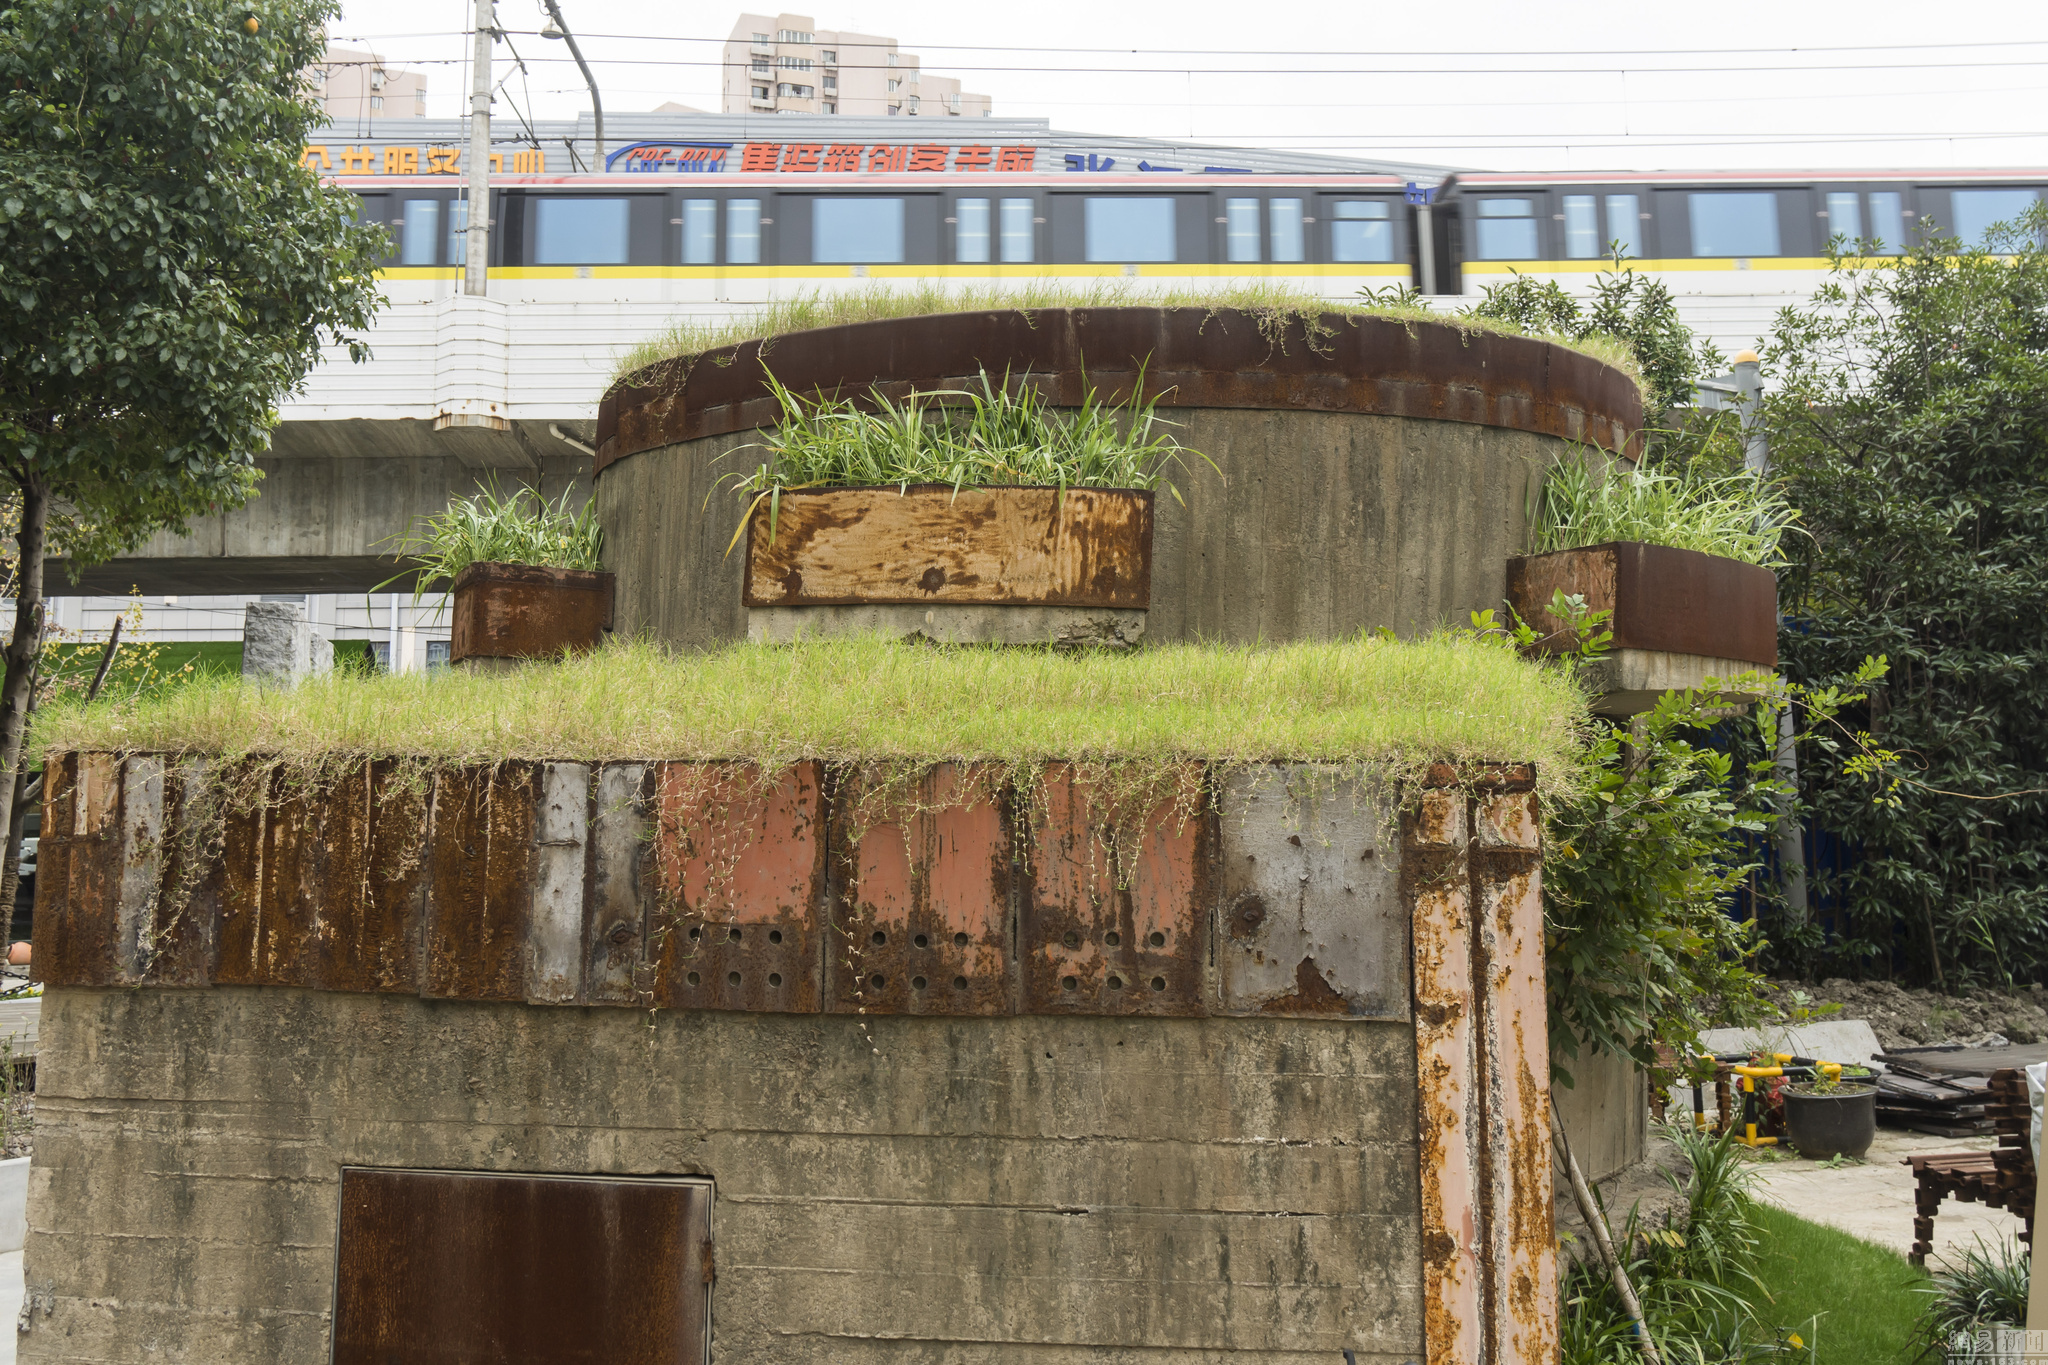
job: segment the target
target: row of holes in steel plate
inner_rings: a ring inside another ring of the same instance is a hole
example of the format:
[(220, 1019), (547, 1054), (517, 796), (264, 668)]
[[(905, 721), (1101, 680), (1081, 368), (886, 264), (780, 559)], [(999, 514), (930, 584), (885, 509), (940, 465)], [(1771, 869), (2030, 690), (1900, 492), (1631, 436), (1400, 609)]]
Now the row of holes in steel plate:
[[(1080, 935), (1071, 931), (1064, 936), (1064, 945), (1070, 949), (1079, 948)], [(1062, 988), (1070, 992), (1078, 990), (1078, 977), (1067, 976), (1062, 979)], [(1161, 932), (1155, 931), (1149, 935), (1149, 945), (1156, 948), (1164, 945), (1165, 935)], [(888, 934), (877, 929), (871, 936), (871, 942), (878, 946), (886, 946)], [(1105, 933), (1105, 943), (1110, 947), (1120, 946), (1120, 935), (1116, 930)], [(920, 933), (913, 938), (913, 946), (921, 949), (930, 947), (928, 935)], [(879, 990), (886, 985), (886, 978), (879, 973), (869, 977), (869, 985)], [(743, 930), (736, 926), (729, 929), (729, 942), (743, 942)], [(929, 984), (925, 976), (912, 977), (912, 989), (925, 990)], [(1111, 990), (1121, 990), (1124, 985), (1122, 978), (1112, 975), (1106, 981)], [(1163, 991), (1166, 985), (1164, 977), (1155, 976), (1150, 983), (1154, 991)], [(783, 981), (779, 973), (771, 973), (767, 981), (771, 988), (779, 988)], [(966, 976), (956, 976), (953, 983), (956, 990), (966, 990), (968, 983)], [(955, 946), (966, 946), (970, 937), (963, 932), (954, 934)], [(735, 971), (728, 974), (728, 985), (739, 986), (742, 982), (741, 974)], [(689, 986), (700, 985), (700, 974), (692, 970), (686, 977)], [(780, 930), (769, 930), (770, 943), (779, 944), (784, 939)], [(702, 928), (693, 926), (688, 933), (693, 941), (701, 938)]]

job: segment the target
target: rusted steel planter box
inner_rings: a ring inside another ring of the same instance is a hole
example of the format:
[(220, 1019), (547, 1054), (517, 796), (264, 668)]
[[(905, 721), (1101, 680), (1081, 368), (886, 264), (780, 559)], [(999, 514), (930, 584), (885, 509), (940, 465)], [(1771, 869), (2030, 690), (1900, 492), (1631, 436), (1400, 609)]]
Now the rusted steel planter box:
[(615, 579), (613, 573), (500, 563), (477, 563), (463, 570), (454, 581), (450, 660), (455, 663), (473, 659), (542, 659), (595, 649), (612, 625)]
[(784, 493), (775, 506), (757, 502), (749, 520), (743, 596), (755, 640), (873, 628), (913, 630), (940, 638), (973, 638), (1020, 642), (1096, 626), (1136, 639), (1150, 601), (1153, 495), (1146, 491), (1012, 486), (954, 489), (944, 484), (804, 490)]
[(1583, 597), (1590, 610), (1611, 612), (1607, 696), (1602, 709), (1613, 715), (1645, 710), (1662, 691), (1699, 686), (1707, 677), (1728, 678), (1752, 671), (1774, 669), (1777, 661), (1777, 603), (1775, 574), (1757, 565), (1692, 551), (1627, 540), (1509, 559), (1506, 572), (1506, 597), (1511, 607), (1543, 636), (1536, 647), (1546, 653), (1567, 653), (1577, 645), (1564, 622), (1547, 609), (1556, 591)]

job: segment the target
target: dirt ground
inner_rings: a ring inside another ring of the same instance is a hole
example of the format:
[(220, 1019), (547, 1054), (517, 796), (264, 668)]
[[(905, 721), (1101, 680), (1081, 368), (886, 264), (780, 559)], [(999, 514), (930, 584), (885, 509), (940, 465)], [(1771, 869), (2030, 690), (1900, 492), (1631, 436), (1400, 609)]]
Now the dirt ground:
[(1839, 1003), (1841, 1010), (1825, 1017), (1867, 1020), (1886, 1049), (1943, 1043), (1967, 1046), (1997, 1046), (2003, 1043), (2032, 1044), (2048, 1039), (2048, 992), (2038, 985), (2014, 995), (1985, 989), (1950, 996), (1923, 989), (1909, 990), (1892, 983), (1830, 979), (1818, 984), (1770, 982), (1770, 995), (1780, 1013), (1790, 1017), (1797, 1006), (1794, 992), (1805, 992), (1811, 1007)]

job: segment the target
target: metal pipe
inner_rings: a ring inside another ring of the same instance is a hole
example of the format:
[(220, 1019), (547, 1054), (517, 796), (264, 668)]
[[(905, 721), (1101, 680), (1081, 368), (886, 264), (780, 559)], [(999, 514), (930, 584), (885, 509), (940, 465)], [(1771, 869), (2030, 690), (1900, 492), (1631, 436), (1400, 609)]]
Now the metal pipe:
[(1432, 296), (1437, 293), (1432, 214), (1431, 205), (1424, 203), (1417, 207), (1417, 222), (1421, 292), (1425, 296)]
[(470, 296), (484, 296), (487, 292), (488, 237), (490, 197), (489, 167), (492, 40), (494, 31), (494, 0), (475, 0), (473, 66), (468, 182), (469, 203), (463, 291)]
[(578, 46), (562, 17), (557, 0), (543, 0), (555, 26), (561, 30), (560, 37), (565, 40), (586, 81), (592, 97), (594, 122), (595, 155), (592, 162), (593, 169), (602, 169), (605, 163), (603, 114), (597, 83)]

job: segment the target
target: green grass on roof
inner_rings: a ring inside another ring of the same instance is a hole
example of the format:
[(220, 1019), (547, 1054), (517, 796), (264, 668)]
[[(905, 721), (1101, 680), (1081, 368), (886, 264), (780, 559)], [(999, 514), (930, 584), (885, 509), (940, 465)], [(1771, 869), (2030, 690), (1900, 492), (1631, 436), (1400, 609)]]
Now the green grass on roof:
[(1459, 313), (1437, 313), (1419, 303), (1330, 298), (1298, 288), (1272, 284), (1197, 285), (1158, 290), (1109, 279), (1079, 284), (1058, 280), (1029, 280), (1010, 285), (953, 286), (944, 280), (923, 279), (902, 287), (885, 285), (841, 291), (814, 290), (775, 300), (752, 312), (685, 319), (620, 354), (615, 361), (614, 381), (655, 363), (698, 355), (710, 349), (820, 328), (888, 319), (967, 312), (1147, 306), (1245, 310), (1276, 330), (1292, 319), (1331, 315), (1445, 323), (1469, 330), (1530, 336), (1590, 355), (1641, 380), (1638, 363), (1627, 344), (1601, 336), (1584, 339), (1526, 332), (1511, 323)]
[(772, 767), (803, 756), (845, 761), (974, 759), (1021, 765), (1056, 757), (1093, 761), (1202, 759), (1231, 763), (1284, 759), (1415, 765), (1435, 760), (1536, 762), (1541, 779), (1556, 780), (1566, 767), (1584, 702), (1567, 676), (1471, 634), (1445, 633), (1409, 642), (1368, 638), (1266, 647), (1168, 645), (1119, 654), (915, 646), (876, 639), (772, 647), (737, 645), (707, 654), (677, 655), (647, 643), (617, 644), (590, 656), (493, 675), (450, 669), (390, 676), (323, 676), (288, 691), (207, 677), (165, 695), (109, 705), (57, 704), (36, 713), (32, 742), (38, 755), (76, 749), (235, 756), (262, 752), (304, 761), (339, 755), (410, 755), (469, 763), (518, 758), (745, 759)]

